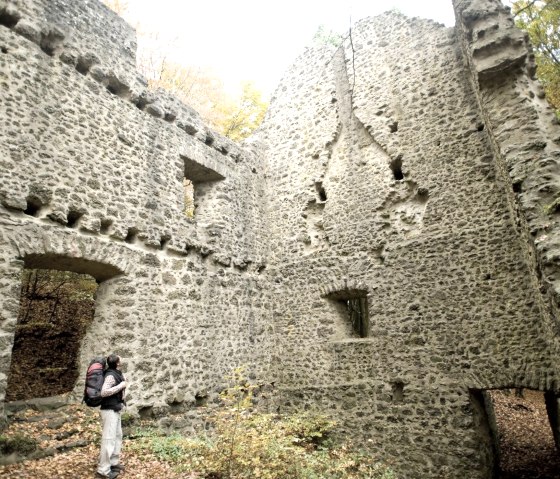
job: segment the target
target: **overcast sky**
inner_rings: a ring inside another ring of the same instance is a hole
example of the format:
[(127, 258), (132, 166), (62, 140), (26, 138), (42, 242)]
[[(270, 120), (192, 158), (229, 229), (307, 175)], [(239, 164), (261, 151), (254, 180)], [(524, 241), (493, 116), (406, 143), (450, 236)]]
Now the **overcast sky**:
[(173, 60), (181, 63), (212, 67), (230, 88), (243, 80), (253, 80), (259, 88), (269, 95), (287, 68), (311, 41), (320, 24), (341, 34), (347, 31), (350, 23), (394, 8), (407, 15), (433, 19), (448, 26), (454, 26), (454, 17), (450, 0), (345, 0), (285, 0), (270, 2), (263, 0), (196, 0), (128, 0), (128, 11), (127, 20), (134, 25), (139, 24), (145, 29), (159, 33), (161, 39), (165, 39), (174, 45), (170, 55)]

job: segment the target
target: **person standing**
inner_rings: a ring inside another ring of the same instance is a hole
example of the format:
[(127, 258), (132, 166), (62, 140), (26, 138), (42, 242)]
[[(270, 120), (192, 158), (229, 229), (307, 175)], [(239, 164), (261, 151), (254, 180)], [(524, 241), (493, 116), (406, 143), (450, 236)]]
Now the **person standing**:
[(104, 381), (101, 392), (102, 400), (100, 410), (102, 425), (102, 434), (99, 461), (97, 472), (98, 476), (113, 479), (117, 477), (124, 468), (119, 462), (122, 442), (121, 414), (125, 406), (124, 400), (126, 383), (125, 378), (120, 370), (121, 364), (120, 358), (117, 354), (112, 354), (107, 357), (107, 369), (104, 376)]

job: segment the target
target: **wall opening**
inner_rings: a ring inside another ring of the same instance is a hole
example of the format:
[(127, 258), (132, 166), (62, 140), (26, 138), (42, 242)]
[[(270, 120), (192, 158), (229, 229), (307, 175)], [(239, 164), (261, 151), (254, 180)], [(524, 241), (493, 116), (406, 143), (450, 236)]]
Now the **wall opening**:
[(183, 187), (183, 196), (184, 200), (183, 207), (183, 211), (186, 216), (190, 218), (194, 218), (200, 199), (205, 195), (202, 195), (203, 185), (207, 185), (225, 179), (225, 177), (213, 170), (185, 156), (181, 155), (184, 164)]
[(80, 374), (79, 368), (78, 353), (85, 333), (92, 321), (94, 312), (94, 299), (98, 284), (92, 276), (65, 271), (38, 269), (23, 269), (20, 298), (20, 305), (7, 384), (6, 400), (11, 401), (53, 396), (71, 392)]
[(316, 182), (315, 185), (316, 190), (318, 197), (319, 202), (326, 202), (327, 200), (327, 195), (322, 183), (323, 182)]
[(3, 7), (5, 8), (0, 10), (0, 25), (3, 25), (11, 29), (15, 27), (21, 18), (19, 13), (13, 10)]
[(503, 479), (522, 479), (526, 478), (557, 479), (560, 468), (560, 456), (555, 438), (558, 434), (558, 398), (552, 393), (518, 388), (516, 389), (488, 390), (471, 390), (471, 397), (476, 427), (479, 435), (482, 456), (489, 472), (488, 477)]
[(394, 159), (390, 164), (390, 167), (393, 173), (394, 179), (398, 181), (400, 181), (404, 179), (404, 175), (402, 169), (402, 158), (400, 155)]
[(391, 384), (392, 391), (392, 395), (391, 398), (393, 403), (402, 403), (404, 400), (404, 382), (400, 381), (396, 381)]
[(52, 396), (72, 391), (80, 374), (78, 354), (85, 334), (94, 317), (95, 298), (99, 283), (123, 274), (119, 268), (111, 265), (87, 259), (54, 254), (30, 254), (22, 258), (24, 263), (21, 280), (20, 301), (10, 367), (7, 384), (6, 400), (10, 401)]
[(40, 47), (43, 52), (49, 56), (54, 56), (55, 51), (60, 47), (64, 39), (64, 37), (61, 32), (57, 31), (49, 31), (49, 32), (41, 34)]
[(74, 228), (78, 226), (79, 219), (84, 215), (83, 211), (74, 210), (70, 210), (67, 215), (67, 222), (66, 226), (70, 228)]
[(369, 336), (369, 317), (367, 291), (361, 290), (348, 289), (330, 293), (325, 297), (336, 302), (338, 306), (337, 308), (343, 318), (343, 322), (351, 326), (352, 335), (355, 337), (365, 338)]

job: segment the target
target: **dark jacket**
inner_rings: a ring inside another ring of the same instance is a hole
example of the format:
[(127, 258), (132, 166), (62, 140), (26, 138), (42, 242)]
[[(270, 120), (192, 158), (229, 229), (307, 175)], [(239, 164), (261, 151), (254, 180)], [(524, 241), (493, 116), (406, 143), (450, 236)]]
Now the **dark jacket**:
[[(109, 410), (120, 411), (124, 406), (124, 389), (115, 394), (107, 397), (102, 398), (101, 405), (100, 409), (104, 410), (111, 409)], [(105, 377), (109, 375), (113, 376), (115, 380), (115, 386), (119, 384), (124, 381), (124, 377), (122, 373), (115, 369), (108, 369), (105, 373)]]

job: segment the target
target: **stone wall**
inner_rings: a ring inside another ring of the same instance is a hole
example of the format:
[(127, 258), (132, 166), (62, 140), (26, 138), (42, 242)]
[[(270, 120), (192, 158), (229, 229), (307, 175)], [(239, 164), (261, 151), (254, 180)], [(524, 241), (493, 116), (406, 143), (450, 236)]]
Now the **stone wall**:
[[(45, 267), (89, 273), (101, 282), (97, 297), (94, 323), (82, 345), (81, 364), (85, 365), (91, 356), (118, 350), (131, 373), (130, 402), (134, 410), (157, 407), (162, 413), (172, 405), (191, 408), (197, 394), (213, 394), (231, 368), (245, 363), (253, 373), (268, 369), (268, 347), (263, 347), (270, 316), (263, 276), (265, 243), (263, 171), (254, 155), (204, 126), (197, 113), (163, 92), (150, 93), (136, 72), (134, 62), (135, 35), (131, 28), (98, 2), (41, 1), (0, 2), (0, 79), (2, 88), (0, 142), (0, 177), (2, 276), (0, 396), (4, 396), (19, 297), (21, 267)], [(192, 220), (184, 214), (184, 176), (195, 182), (196, 215)], [(58, 40), (52, 48), (44, 45), (54, 34)]]
[[(274, 285), (274, 322), (280, 346), (276, 373), (284, 408), (321, 407), (332, 412), (346, 430), (367, 440), (387, 461), (407, 457), (395, 467), (401, 477), (491, 477), (493, 462), (488, 422), (477, 391), (510, 386), (557, 390), (557, 352), (528, 241), (519, 231), (519, 217), (509, 178), (505, 174), (495, 146), (493, 126), (478, 102), (479, 91), (464, 57), (460, 33), (432, 22), (391, 13), (356, 23), (342, 50), (327, 47), (305, 52), (281, 82), (259, 137), (268, 151), (272, 234), (268, 270)], [(370, 325), (368, 337), (358, 337), (348, 323), (348, 314), (337, 299), (353, 297), (361, 291), (367, 294)]]
[[(122, 355), (130, 379), (129, 402), (134, 411), (161, 414), (192, 409), (200, 398), (214, 396), (230, 368), (246, 364), (252, 377), (275, 385), (275, 403), (281, 410), (320, 409), (338, 419), (341, 432), (352, 433), (395, 467), (400, 478), (490, 478), (494, 462), (486, 389), (524, 387), (545, 390), (552, 413), (559, 389), (556, 249), (558, 131), (537, 87), (528, 45), (499, 1), (457, 1), (457, 29), (392, 13), (358, 22), (340, 49), (327, 46), (305, 50), (278, 86), (264, 123), (249, 146), (240, 147), (207, 128), (194, 111), (163, 92), (150, 92), (134, 69), (134, 31), (96, 1), (0, 0), (0, 265), (0, 401), (4, 394), (19, 300), (20, 274), (23, 267), (59, 268), (92, 274), (100, 283), (93, 324), (81, 347), (80, 360), (83, 367), (91, 356), (114, 349)], [(184, 215), (184, 177), (194, 181), (197, 207), (193, 220)], [(350, 321), (357, 316), (365, 320), (360, 331)]]

